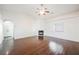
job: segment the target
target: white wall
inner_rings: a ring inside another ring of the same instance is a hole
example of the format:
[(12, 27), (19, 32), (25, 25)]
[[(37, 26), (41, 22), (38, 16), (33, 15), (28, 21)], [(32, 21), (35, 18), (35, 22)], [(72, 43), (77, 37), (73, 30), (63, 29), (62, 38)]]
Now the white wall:
[(0, 51), (2, 47), (3, 35), (3, 22), (1, 18), (1, 12), (0, 15)]
[[(4, 11), (3, 14), (3, 19), (5, 20), (9, 20), (13, 22), (14, 26), (14, 37), (17, 38), (21, 38), (31, 36), (37, 35), (38, 34), (38, 30), (42, 30), (42, 28), (45, 32), (46, 37), (47, 36), (51, 36), (65, 39), (75, 41), (79, 41), (79, 12), (71, 13), (72, 14), (63, 15), (59, 17), (54, 18), (46, 20), (44, 19), (34, 19), (30, 17), (30, 16), (23, 13), (12, 12), (8, 11)], [(55, 32), (55, 24), (58, 23), (64, 23), (64, 32)]]
[(44, 27), (46, 22), (44, 21), (46, 20), (40, 19), (42, 18), (36, 19), (32, 18), (28, 15), (25, 13), (20, 13), (8, 11), (5, 11), (4, 9), (3, 14), (3, 20), (4, 20), (8, 21), (6, 20), (13, 22), (14, 26), (14, 37), (15, 39), (22, 38), (30, 36), (33, 36), (38, 35), (38, 30), (46, 30), (44, 28), (46, 27)]
[(37, 19), (33, 21), (33, 28), (32, 26), (33, 30), (33, 33), (34, 35), (38, 35), (38, 31), (40, 30), (44, 30), (45, 34), (46, 32), (45, 33), (46, 29), (46, 26), (47, 22), (43, 19)]
[(1, 14), (0, 16), (0, 45), (2, 43), (3, 37), (3, 32), (2, 34), (3, 30), (3, 29), (2, 25), (3, 27), (2, 23)]
[(32, 32), (33, 32), (32, 26), (33, 20), (29, 17), (31, 16), (27, 16), (26, 14), (14, 12), (6, 11), (4, 11), (3, 14), (3, 20), (7, 20), (13, 22), (14, 26), (14, 38), (16, 39), (26, 37), (34, 35), (33, 34)]
[[(47, 33), (46, 34), (47, 36), (51, 36), (55, 37), (69, 40), (74, 41), (78, 41), (79, 43), (79, 12), (75, 12), (75, 13), (64, 15), (61, 16), (56, 18), (52, 18), (51, 20), (48, 20), (48, 23), (46, 31)], [(64, 32), (56, 32), (55, 29), (55, 24), (59, 23), (57, 24), (62, 23), (64, 24)]]

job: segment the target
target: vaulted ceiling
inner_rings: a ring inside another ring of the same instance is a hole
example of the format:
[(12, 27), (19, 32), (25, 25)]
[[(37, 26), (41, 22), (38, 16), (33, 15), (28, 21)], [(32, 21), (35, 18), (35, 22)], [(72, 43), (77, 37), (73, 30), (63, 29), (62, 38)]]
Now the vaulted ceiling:
[(40, 16), (35, 13), (36, 12), (36, 8), (40, 8), (40, 4), (4, 4), (0, 5), (1, 8), (2, 6), (2, 10), (7, 11), (13, 12), (17, 12), (26, 14), (32, 18), (38, 19), (39, 18), (49, 19), (50, 18), (55, 16), (62, 15), (66, 13), (74, 12), (75, 11), (79, 11), (79, 5), (77, 4), (44, 4), (44, 7), (47, 7), (51, 12), (51, 13), (45, 16)]

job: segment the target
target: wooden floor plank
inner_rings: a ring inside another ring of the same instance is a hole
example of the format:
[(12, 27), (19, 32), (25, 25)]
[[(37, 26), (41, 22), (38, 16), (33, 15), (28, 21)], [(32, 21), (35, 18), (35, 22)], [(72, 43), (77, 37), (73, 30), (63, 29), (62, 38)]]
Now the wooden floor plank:
[[(42, 38), (40, 39), (39, 40), (37, 36), (33, 36), (33, 37), (24, 38), (15, 40), (14, 43), (14, 47), (13, 48), (9, 54), (10, 55), (53, 55), (57, 54), (61, 55), (65, 54), (63, 55), (79, 55), (79, 42), (70, 41), (57, 38), (44, 36), (43, 40)], [(51, 45), (50, 47), (50, 43), (51, 41)], [(63, 51), (62, 49), (63, 47)]]

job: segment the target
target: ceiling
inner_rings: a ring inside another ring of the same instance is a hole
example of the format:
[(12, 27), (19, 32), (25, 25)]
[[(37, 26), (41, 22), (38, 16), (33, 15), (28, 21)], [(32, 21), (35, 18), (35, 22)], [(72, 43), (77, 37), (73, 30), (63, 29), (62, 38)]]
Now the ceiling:
[(36, 9), (36, 8), (40, 8), (40, 4), (3, 4), (1, 5), (0, 6), (1, 7), (2, 7), (3, 10), (13, 12), (17, 12), (24, 13), (31, 17), (36, 19), (39, 18), (43, 18), (47, 19), (52, 17), (55, 16), (60, 15), (66, 13), (73, 12), (74, 11), (78, 11), (79, 9), (79, 4), (45, 4), (44, 7), (47, 7), (51, 12), (52, 13), (45, 16), (40, 16), (35, 13)]

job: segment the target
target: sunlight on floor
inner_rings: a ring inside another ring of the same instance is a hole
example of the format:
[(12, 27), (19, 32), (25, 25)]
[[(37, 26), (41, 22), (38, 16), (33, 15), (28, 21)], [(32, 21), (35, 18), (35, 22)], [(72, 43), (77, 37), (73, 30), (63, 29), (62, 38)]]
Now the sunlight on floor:
[(63, 50), (63, 46), (54, 42), (50, 42), (49, 45), (50, 50), (55, 54), (62, 54)]

